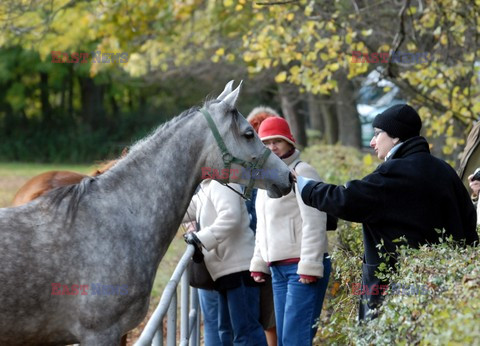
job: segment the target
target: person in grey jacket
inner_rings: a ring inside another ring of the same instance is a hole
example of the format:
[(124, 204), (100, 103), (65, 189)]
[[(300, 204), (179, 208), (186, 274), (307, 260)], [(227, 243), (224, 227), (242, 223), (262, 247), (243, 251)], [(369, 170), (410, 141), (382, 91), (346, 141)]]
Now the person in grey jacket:
[[(272, 281), (278, 345), (311, 345), (317, 329), (315, 325), (321, 311), (331, 269), (331, 264), (327, 253), (328, 245), (326, 233), (326, 214), (305, 205), (300, 196), (292, 191), (284, 197), (275, 199), (269, 198), (264, 190), (259, 190), (256, 199), (257, 226), (255, 252), (250, 265), (250, 271), (257, 282), (262, 282), (266, 275), (272, 274)], [(279, 117), (270, 117), (261, 123), (258, 134), (261, 140), (292, 169), (296, 169), (299, 173), (314, 179), (320, 179), (314, 168), (308, 164), (299, 160), (300, 152), (295, 149), (295, 142), (286, 120)]]

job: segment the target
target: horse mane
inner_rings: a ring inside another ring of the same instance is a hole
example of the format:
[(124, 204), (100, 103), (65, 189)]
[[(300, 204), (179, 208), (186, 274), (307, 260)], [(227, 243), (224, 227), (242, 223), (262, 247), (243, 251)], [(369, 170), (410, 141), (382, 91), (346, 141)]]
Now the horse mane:
[(123, 151), (121, 156), (117, 159), (105, 162), (101, 167), (92, 172), (92, 176), (83, 180), (76, 184), (58, 187), (48, 192), (48, 196), (51, 198), (50, 205), (57, 210), (65, 198), (70, 197), (67, 208), (66, 220), (74, 221), (79, 205), (85, 194), (89, 191), (91, 187), (96, 181), (99, 175), (101, 175), (121, 161), (128, 160), (131, 154), (138, 151), (153, 137), (165, 131), (182, 120), (195, 113), (201, 108), (196, 106), (183, 112), (169, 121), (161, 125), (145, 138), (138, 141), (127, 151)]
[[(200, 110), (200, 106), (194, 106), (175, 117), (169, 121), (161, 125), (153, 131), (153, 133), (135, 143), (129, 150), (118, 159), (107, 162), (102, 168), (107, 168), (101, 172), (101, 168), (95, 171), (100, 173), (95, 175), (88, 179), (86, 178), (81, 181), (77, 184), (67, 186), (59, 187), (49, 192), (51, 199), (51, 205), (57, 210), (64, 198), (70, 197), (67, 208), (67, 220), (70, 219), (73, 223), (79, 204), (83, 197), (89, 190), (100, 174), (104, 172), (121, 161), (127, 161), (132, 157), (131, 154), (142, 150), (146, 144), (154, 137), (169, 130), (171, 127)], [(239, 113), (235, 108), (232, 112), (233, 118), (230, 125), (231, 129), (238, 128)], [(221, 102), (217, 100), (207, 100), (204, 107), (206, 107), (213, 103)], [(235, 137), (238, 138), (238, 131), (232, 131)]]
[(68, 185), (56, 188), (50, 191), (47, 195), (51, 196), (51, 200), (50, 205), (54, 207), (57, 211), (59, 207), (64, 198), (68, 196), (70, 197), (67, 207), (66, 220), (73, 221), (75, 219), (78, 207), (83, 197), (90, 187), (96, 180), (96, 177), (87, 177), (80, 181), (78, 184)]
[(167, 122), (159, 126), (155, 129), (148, 135), (144, 138), (139, 140), (132, 145), (128, 153), (133, 153), (143, 149), (144, 145), (150, 141), (154, 137), (168, 130), (179, 122), (195, 113), (199, 111), (201, 107), (195, 106), (189, 109), (184, 111), (178, 115)]
[(99, 163), (101, 166), (93, 171), (89, 174), (88, 175), (93, 177), (98, 176), (104, 173), (111, 168), (121, 159), (125, 157), (128, 153), (128, 147), (125, 147), (122, 151), (121, 155), (118, 159), (110, 160)]

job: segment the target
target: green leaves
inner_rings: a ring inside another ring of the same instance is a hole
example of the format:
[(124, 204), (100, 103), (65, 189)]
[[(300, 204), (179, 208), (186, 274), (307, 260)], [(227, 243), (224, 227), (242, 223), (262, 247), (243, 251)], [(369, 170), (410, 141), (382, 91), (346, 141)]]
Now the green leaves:
[[(134, 78), (162, 79), (165, 75), (173, 73), (195, 73), (199, 65), (215, 69), (216, 64), (224, 64), (236, 71), (246, 71), (252, 76), (263, 74), (276, 82), (296, 85), (300, 91), (327, 95), (338, 91), (338, 79), (346, 75), (358, 85), (374, 68), (401, 88), (402, 98), (420, 108), (428, 137), (445, 137), (437, 151), (447, 156), (455, 154), (462, 144), (471, 123), (477, 118), (480, 111), (480, 87), (478, 59), (480, 55), (480, 37), (477, 33), (480, 29), (480, 5), (476, 2), (442, 0), (412, 3), (400, 17), (402, 3), (397, 1), (391, 6), (344, 1), (321, 2), (304, 0), (277, 5), (258, 5), (256, 1), (237, 0), (206, 1), (196, 0), (181, 1), (147, 0), (133, 3), (109, 0), (79, 1), (52, 1), (40, 0), (26, 7), (24, 2), (4, 1), (0, 3), (0, 17), (4, 24), (0, 36), (0, 48), (16, 44), (39, 53), (42, 60), (48, 61), (51, 50), (89, 52), (96, 50), (113, 53), (127, 52), (131, 58), (127, 64), (88, 64), (89, 76), (93, 77), (103, 72), (115, 75), (121, 70)], [(406, 53), (428, 53), (428, 59), (406, 63), (381, 61), (352, 62), (352, 52), (390, 54), (392, 49)]]

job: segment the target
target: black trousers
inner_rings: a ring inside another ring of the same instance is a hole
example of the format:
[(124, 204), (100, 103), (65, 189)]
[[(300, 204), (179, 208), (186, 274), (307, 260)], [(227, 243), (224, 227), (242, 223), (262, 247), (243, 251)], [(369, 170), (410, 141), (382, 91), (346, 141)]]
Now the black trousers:
[(384, 296), (382, 293), (388, 286), (389, 283), (376, 277), (375, 273), (378, 268), (379, 264), (368, 264), (364, 262), (362, 265), (362, 293), (360, 297), (359, 315), (358, 317), (359, 321), (368, 321), (378, 317), (378, 309), (384, 300)]

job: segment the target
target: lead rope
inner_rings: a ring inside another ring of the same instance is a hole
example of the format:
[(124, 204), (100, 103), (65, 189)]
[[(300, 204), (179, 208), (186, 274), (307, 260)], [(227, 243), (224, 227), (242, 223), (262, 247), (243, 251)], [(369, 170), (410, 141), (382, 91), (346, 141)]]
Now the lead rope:
[(237, 194), (242, 198), (245, 200), (251, 200), (245, 196), (243, 196), (245, 195), (239, 192), (235, 189), (229, 185), (227, 184), (229, 183), (224, 183), (220, 182), (222, 185), (228, 188)]

